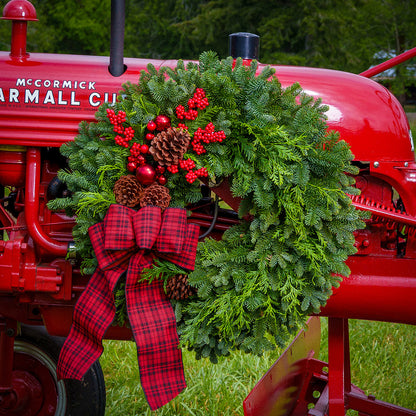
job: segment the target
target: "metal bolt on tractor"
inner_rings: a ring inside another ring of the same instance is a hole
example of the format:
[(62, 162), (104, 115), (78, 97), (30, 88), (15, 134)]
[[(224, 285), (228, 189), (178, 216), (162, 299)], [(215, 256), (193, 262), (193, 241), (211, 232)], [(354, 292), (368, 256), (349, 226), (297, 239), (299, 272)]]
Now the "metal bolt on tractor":
[[(124, 23), (123, 1), (113, 1), (112, 52), (110, 58), (102, 57), (30, 53), (26, 51), (27, 22), (37, 20), (35, 7), (27, 0), (12, 0), (3, 9), (3, 19), (12, 20), (11, 51), (0, 53), (0, 217), (2, 234), (0, 241), (0, 415), (105, 415), (105, 387), (102, 373), (98, 362), (89, 370), (82, 384), (72, 380), (57, 381), (56, 365), (62, 341), (70, 329), (74, 305), (87, 283), (76, 262), (71, 259), (73, 218), (47, 208), (47, 201), (65, 195), (65, 185), (56, 177), (65, 162), (59, 155), (59, 147), (75, 137), (81, 120), (93, 121), (96, 110), (103, 102), (114, 102), (121, 84), (135, 79), (150, 61), (123, 58), (123, 33), (117, 30)], [(332, 70), (284, 66), (274, 66), (283, 87), (299, 82), (307, 94), (320, 98), (329, 106), (327, 126), (340, 132), (342, 138), (349, 143), (360, 171), (355, 180), (362, 194), (352, 200), (356, 208), (372, 213), (366, 228), (355, 232), (357, 254), (346, 260), (352, 274), (335, 291), (319, 315), (329, 318), (329, 363), (318, 361), (320, 334), (319, 316), (311, 317), (308, 331), (301, 331), (288, 349), (246, 398), (243, 408), (246, 416), (290, 415), (341, 416), (349, 409), (356, 409), (360, 415), (416, 415), (414, 411), (376, 400), (351, 384), (349, 356), (348, 319), (359, 319), (416, 324), (414, 301), (416, 294), (416, 168), (413, 143), (407, 118), (401, 105), (389, 91), (369, 78), (416, 55), (416, 48), (359, 75)], [(220, 211), (214, 222), (211, 213), (194, 211), (192, 221), (219, 235), (237, 220), (233, 213)], [(231, 47), (232, 56), (249, 60), (257, 57), (258, 43), (255, 36), (238, 33)], [(212, 190), (236, 211), (239, 204), (225, 184)], [(124, 340), (131, 339), (130, 329), (112, 325), (105, 338)], [(176, 61), (154, 61), (154, 67), (176, 66)]]

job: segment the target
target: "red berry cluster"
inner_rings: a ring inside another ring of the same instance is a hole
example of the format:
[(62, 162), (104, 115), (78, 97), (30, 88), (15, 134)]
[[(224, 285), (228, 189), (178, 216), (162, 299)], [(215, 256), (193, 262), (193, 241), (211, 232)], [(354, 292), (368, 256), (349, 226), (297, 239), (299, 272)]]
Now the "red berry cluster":
[(176, 107), (176, 114), (179, 119), (194, 120), (198, 117), (198, 109), (203, 110), (210, 104), (205, 94), (205, 91), (201, 88), (197, 88), (192, 98), (189, 99), (187, 104), (188, 106), (188, 111), (186, 111), (184, 106), (180, 105)]
[(211, 121), (204, 129), (199, 128), (195, 131), (193, 139), (191, 143), (194, 151), (199, 155), (206, 152), (203, 143), (207, 144), (215, 142), (222, 142), (226, 137), (225, 133), (221, 130), (219, 131), (215, 131), (215, 127)]
[(195, 170), (192, 170), (196, 167), (195, 162), (191, 159), (180, 159), (178, 165), (172, 165), (167, 167), (167, 170), (173, 174), (178, 173), (179, 169), (180, 168), (184, 170), (188, 171), (185, 177), (188, 183), (192, 183), (199, 177), (208, 177), (208, 172), (205, 167)]
[(114, 132), (119, 133), (115, 137), (116, 144), (126, 148), (130, 147), (129, 146), (128, 142), (133, 138), (135, 133), (133, 128), (129, 126), (130, 127), (124, 128), (122, 123), (126, 122), (126, 113), (121, 110), (117, 115), (113, 109), (108, 108), (106, 111), (107, 113), (107, 117), (114, 128), (113, 127)]
[(203, 110), (209, 105), (209, 102), (206, 96), (205, 91), (201, 88), (196, 88), (196, 90), (192, 98), (188, 100), (188, 107), (191, 108), (197, 108)]
[(170, 173), (175, 174), (179, 172), (179, 170), (178, 165), (169, 165), (171, 166), (167, 166), (167, 169)]
[(130, 155), (128, 158), (128, 162), (127, 169), (132, 172), (135, 172), (138, 166), (140, 166), (144, 165), (146, 161), (145, 158), (144, 154), (148, 153), (149, 148), (146, 144), (134, 143), (133, 144), (130, 149)]
[(126, 113), (123, 111), (122, 110), (117, 113), (119, 114), (115, 114), (115, 110), (109, 108), (105, 111), (107, 112), (107, 116), (110, 121), (111, 124), (116, 125), (124, 123), (126, 120)]
[(195, 168), (195, 162), (191, 159), (183, 159), (179, 160), (179, 166), (181, 169), (189, 171)]
[(186, 179), (188, 183), (192, 183), (199, 177), (208, 177), (208, 172), (206, 168), (204, 167), (194, 171), (190, 170), (185, 176)]

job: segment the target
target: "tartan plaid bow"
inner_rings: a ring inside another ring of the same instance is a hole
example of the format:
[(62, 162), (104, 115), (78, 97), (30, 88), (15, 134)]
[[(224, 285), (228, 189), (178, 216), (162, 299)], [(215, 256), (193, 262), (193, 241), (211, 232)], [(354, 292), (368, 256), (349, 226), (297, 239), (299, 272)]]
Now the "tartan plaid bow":
[(115, 315), (113, 291), (120, 276), (126, 271), (126, 301), (129, 320), (137, 347), (141, 384), (151, 409), (155, 410), (170, 401), (186, 387), (181, 354), (173, 309), (163, 290), (163, 281), (156, 279), (151, 283), (137, 279), (144, 268), (150, 268), (156, 255), (172, 262), (185, 269), (194, 270), (199, 227), (194, 224), (187, 224), (186, 211), (180, 208), (167, 208), (162, 215), (160, 207), (148, 206), (136, 211), (127, 207), (114, 204), (109, 209), (103, 222), (96, 224), (89, 229), (89, 235), (99, 264), (75, 306), (72, 327), (59, 356), (57, 374), (59, 379), (69, 378), (80, 380), (93, 363), (99, 358), (103, 350), (102, 340)]

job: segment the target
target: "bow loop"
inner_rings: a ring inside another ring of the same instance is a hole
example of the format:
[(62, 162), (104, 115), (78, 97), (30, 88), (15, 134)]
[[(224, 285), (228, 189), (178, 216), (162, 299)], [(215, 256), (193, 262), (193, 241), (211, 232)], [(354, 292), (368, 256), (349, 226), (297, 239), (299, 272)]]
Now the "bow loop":
[(136, 250), (134, 246), (130, 249), (126, 251), (122, 251), (116, 250), (113, 251), (105, 249), (105, 230), (104, 223), (98, 223), (88, 228), (89, 235), (98, 263), (99, 268), (104, 271), (110, 270), (122, 264), (127, 262), (131, 256)]
[(132, 217), (136, 212), (134, 209), (124, 206), (116, 204), (111, 204), (104, 219), (105, 243), (105, 250), (123, 251), (132, 249), (135, 245), (135, 239), (134, 230), (132, 224)]
[(187, 224), (184, 238), (184, 242), (180, 254), (170, 253), (158, 253), (159, 257), (163, 258), (173, 263), (182, 268), (190, 271), (194, 270), (197, 250), (199, 231), (199, 226), (192, 224)]
[(181, 254), (183, 247), (187, 228), (186, 227), (187, 219), (185, 210), (180, 208), (167, 208), (163, 215), (161, 228), (156, 243), (156, 250), (162, 253), (170, 253)]

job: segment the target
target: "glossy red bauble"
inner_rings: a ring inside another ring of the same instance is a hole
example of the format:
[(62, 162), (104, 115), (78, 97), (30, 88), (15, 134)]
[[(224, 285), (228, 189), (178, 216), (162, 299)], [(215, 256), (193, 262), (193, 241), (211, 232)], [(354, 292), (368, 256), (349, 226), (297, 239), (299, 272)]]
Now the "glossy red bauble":
[(141, 153), (145, 154), (148, 153), (149, 148), (148, 145), (144, 144), (140, 146), (140, 149)]
[(155, 135), (151, 133), (147, 133), (145, 137), (146, 137), (146, 139), (150, 141), (154, 139), (153, 138), (155, 137)]
[(164, 115), (159, 115), (155, 118), (156, 128), (159, 131), (167, 130), (166, 129), (170, 127), (171, 123), (170, 119), (168, 116)]
[(155, 130), (157, 126), (155, 122), (156, 121), (150, 120), (152, 121), (149, 121), (147, 125), (147, 129), (150, 131), (154, 131)]
[(162, 175), (158, 177), (157, 180), (160, 185), (165, 185), (167, 182), (167, 180), (165, 176)]
[(154, 168), (150, 165), (149, 164), (145, 164), (141, 166), (136, 170), (136, 177), (139, 182), (143, 185), (149, 185), (153, 183), (155, 181), (156, 177), (156, 172)]

